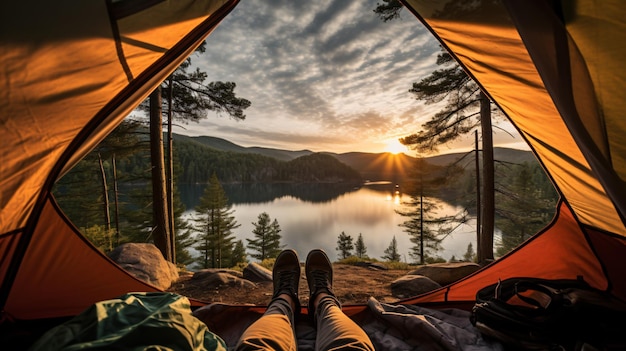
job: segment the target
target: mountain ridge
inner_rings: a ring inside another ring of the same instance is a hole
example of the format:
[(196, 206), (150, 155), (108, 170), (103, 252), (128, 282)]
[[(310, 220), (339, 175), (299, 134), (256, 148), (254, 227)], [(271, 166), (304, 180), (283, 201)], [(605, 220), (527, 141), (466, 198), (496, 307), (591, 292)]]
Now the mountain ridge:
[[(387, 152), (376, 153), (352, 151), (347, 153), (324, 152), (318, 153), (330, 155), (360, 172), (367, 179), (369, 175), (377, 174), (381, 175), (392, 175), (410, 168), (411, 164), (417, 158), (403, 153), (395, 154)], [(294, 151), (282, 149), (253, 146), (254, 147), (244, 147), (222, 138), (207, 136), (187, 136), (174, 133), (174, 140), (193, 142), (220, 151), (255, 154), (271, 157), (281, 161), (290, 161), (300, 157), (317, 153), (307, 149)], [(495, 147), (494, 152), (494, 157), (497, 161), (509, 163), (537, 162), (535, 156), (531, 151), (500, 147)], [(466, 161), (459, 161), (470, 169), (474, 169), (474, 156), (467, 152), (451, 153), (425, 157), (426, 161), (433, 165), (442, 166), (457, 162), (464, 157)], [(379, 174), (381, 166), (387, 167), (383, 174)]]

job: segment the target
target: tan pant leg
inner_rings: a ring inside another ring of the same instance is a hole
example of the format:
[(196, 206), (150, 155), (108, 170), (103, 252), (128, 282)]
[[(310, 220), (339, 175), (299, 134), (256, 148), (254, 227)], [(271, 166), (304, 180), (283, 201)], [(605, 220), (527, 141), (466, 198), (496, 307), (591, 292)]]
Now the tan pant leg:
[(317, 333), (315, 349), (320, 351), (335, 350), (362, 350), (375, 351), (371, 341), (364, 330), (342, 312), (337, 301), (331, 297), (326, 297), (321, 299), (316, 311), (317, 321)]
[(264, 350), (293, 351), (297, 350), (297, 348), (293, 326), (293, 313), (288, 302), (280, 298), (271, 302), (263, 316), (256, 321), (245, 330), (237, 345), (236, 350)]

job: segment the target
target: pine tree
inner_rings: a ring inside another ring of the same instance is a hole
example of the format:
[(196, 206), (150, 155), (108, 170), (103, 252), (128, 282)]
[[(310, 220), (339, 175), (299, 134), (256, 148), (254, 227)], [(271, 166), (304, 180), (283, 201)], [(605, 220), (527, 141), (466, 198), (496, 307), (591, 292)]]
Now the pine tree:
[(258, 215), (258, 221), (252, 223), (254, 226), (253, 232), (255, 239), (245, 239), (249, 242), (247, 246), (249, 250), (253, 251), (250, 256), (260, 261), (269, 258), (273, 258), (277, 257), (281, 250), (280, 240), (283, 237), (279, 234), (281, 230), (277, 220), (275, 218), (272, 223), (270, 216), (264, 212)]
[(354, 249), (353, 240), (351, 236), (346, 234), (342, 230), (342, 233), (338, 237), (336, 250), (339, 252), (340, 256), (341, 259), (345, 259), (351, 256), (352, 254), (352, 250)]
[(196, 260), (202, 268), (220, 268), (228, 264), (232, 252), (234, 236), (232, 230), (240, 226), (236, 221), (225, 193), (216, 175), (214, 173), (210, 180), (210, 184), (206, 187), (202, 197), (200, 199), (200, 203), (195, 209), (197, 217), (196, 222), (199, 226), (195, 229), (199, 232), (198, 243), (195, 247), (202, 255)]
[(388, 261), (395, 262), (399, 262), (400, 260), (400, 255), (398, 251), (396, 238), (394, 236), (388, 248), (384, 250), (385, 255), (381, 258)]
[(409, 91), (415, 95), (416, 99), (422, 100), (428, 103), (440, 103), (444, 100), (447, 104), (428, 121), (422, 125), (422, 129), (417, 133), (405, 137), (400, 140), (403, 144), (413, 147), (419, 151), (435, 151), (438, 146), (449, 142), (480, 127), (482, 139), (482, 178), (480, 227), (482, 231), (476, 235), (479, 243), (478, 252), (479, 260), (493, 259), (493, 238), (495, 214), (494, 164), (490, 101), (477, 85), (456, 62), (449, 53), (442, 51), (437, 58), (437, 64), (444, 68), (433, 71), (430, 75), (415, 83)]
[(243, 240), (237, 240), (234, 244), (232, 251), (230, 266), (233, 267), (237, 266), (237, 264), (242, 263), (247, 263), (246, 253), (244, 245)]
[(498, 217), (497, 224), (502, 233), (501, 242), (497, 243), (496, 251), (499, 256), (503, 255), (522, 243), (548, 224), (554, 215), (558, 195), (538, 164), (530, 165), (525, 162), (517, 165), (507, 165), (498, 168), (498, 173), (505, 179), (511, 179), (508, 183), (501, 186), (498, 193)]
[(463, 256), (463, 261), (468, 262), (474, 262), (476, 258), (476, 254), (473, 248), (473, 246), (471, 242), (468, 245), (466, 253)]
[(408, 207), (408, 210), (396, 210), (398, 214), (410, 218), (400, 225), (409, 236), (411, 241), (414, 245), (410, 248), (409, 255), (421, 264), (425, 263), (428, 256), (433, 255), (442, 249), (441, 242), (444, 236), (448, 234), (460, 223), (466, 220), (464, 213), (445, 216), (439, 216), (437, 212), (440, 207), (435, 199), (437, 192), (453, 178), (449, 175), (455, 171), (429, 164), (422, 158), (418, 158), (415, 167), (416, 173), (412, 182), (408, 183), (407, 192), (410, 196), (410, 200), (402, 203)]
[(359, 235), (355, 244), (355, 253), (358, 258), (367, 258), (367, 247), (366, 247), (361, 233), (359, 233)]
[(180, 198), (180, 192), (174, 187), (174, 203), (175, 237), (175, 248), (177, 264), (187, 265), (193, 263), (194, 259), (191, 255), (188, 249), (192, 247), (196, 242), (192, 225), (186, 220), (182, 216), (185, 211), (185, 207)]

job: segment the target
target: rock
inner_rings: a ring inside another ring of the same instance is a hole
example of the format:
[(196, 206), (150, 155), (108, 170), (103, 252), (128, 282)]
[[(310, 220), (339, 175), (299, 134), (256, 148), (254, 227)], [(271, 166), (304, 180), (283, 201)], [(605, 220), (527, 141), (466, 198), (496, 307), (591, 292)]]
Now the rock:
[(442, 287), (438, 283), (424, 276), (418, 275), (406, 275), (397, 279), (391, 283), (391, 289), (393, 297), (402, 298), (406, 298), (422, 294)]
[(203, 269), (194, 273), (192, 277), (192, 280), (202, 280), (206, 279), (207, 276), (217, 273), (224, 273), (229, 274), (236, 277), (241, 278), (243, 277), (242, 273), (239, 271), (234, 270), (230, 269), (212, 268), (207, 268), (209, 269)]
[(355, 265), (358, 266), (364, 267), (375, 270), (388, 270), (388, 268), (382, 264), (378, 263), (361, 261), (362, 262), (356, 262)]
[(272, 273), (271, 271), (256, 263), (250, 263), (244, 268), (243, 273), (243, 278), (249, 280), (253, 282), (272, 282)]
[(458, 262), (456, 263), (443, 263), (424, 265), (409, 273), (411, 275), (423, 275), (444, 286), (454, 282), (480, 269), (478, 264), (467, 262)]
[(195, 282), (195, 284), (203, 286), (205, 289), (210, 290), (217, 289), (223, 286), (246, 288), (251, 289), (256, 287), (256, 284), (240, 277), (227, 272), (228, 270), (204, 270), (196, 273), (192, 278)]
[(112, 251), (108, 256), (115, 262), (133, 276), (158, 288), (164, 290), (169, 288), (179, 277), (177, 268), (173, 263), (166, 261), (160, 251), (155, 245), (147, 243), (128, 243), (119, 246)]

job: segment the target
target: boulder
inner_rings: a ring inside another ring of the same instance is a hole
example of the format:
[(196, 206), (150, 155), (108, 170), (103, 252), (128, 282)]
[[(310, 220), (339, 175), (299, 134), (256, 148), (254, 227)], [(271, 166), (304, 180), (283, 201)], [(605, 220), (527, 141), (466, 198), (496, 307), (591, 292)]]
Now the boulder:
[(477, 271), (481, 267), (477, 264), (468, 262), (457, 262), (455, 263), (441, 263), (424, 265), (409, 273), (411, 275), (423, 275), (444, 286), (454, 282), (468, 275)]
[(216, 273), (224, 273), (229, 274), (238, 278), (243, 278), (242, 272), (230, 269), (214, 268), (209, 268), (207, 269), (203, 269), (194, 273), (191, 279), (194, 280), (204, 280), (206, 277)]
[(356, 266), (365, 267), (374, 270), (388, 270), (388, 268), (384, 265), (380, 263), (362, 261), (354, 263)]
[(393, 296), (399, 298), (406, 298), (435, 290), (441, 287), (438, 283), (424, 276), (418, 275), (406, 275), (397, 279), (391, 283), (391, 291)]
[(155, 245), (147, 243), (128, 243), (119, 246), (112, 251), (108, 256), (115, 262), (133, 276), (158, 288), (164, 290), (169, 288), (179, 277), (178, 270), (174, 264), (165, 260), (161, 252)]
[(243, 273), (243, 278), (253, 282), (272, 282), (272, 273), (271, 271), (256, 263), (250, 263), (244, 268)]
[(223, 286), (237, 287), (251, 289), (256, 287), (256, 284), (248, 280), (242, 278), (239, 276), (226, 272), (230, 270), (204, 270), (196, 273), (192, 278), (195, 282), (195, 284), (200, 285), (209, 290), (218, 289)]

